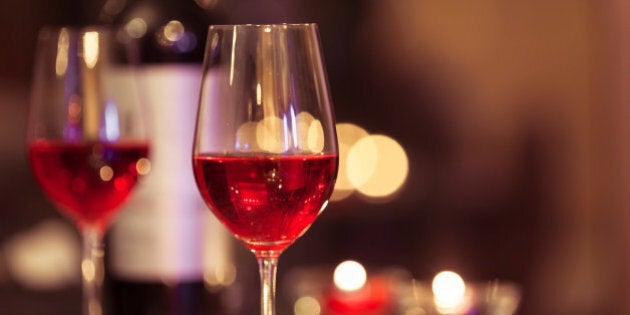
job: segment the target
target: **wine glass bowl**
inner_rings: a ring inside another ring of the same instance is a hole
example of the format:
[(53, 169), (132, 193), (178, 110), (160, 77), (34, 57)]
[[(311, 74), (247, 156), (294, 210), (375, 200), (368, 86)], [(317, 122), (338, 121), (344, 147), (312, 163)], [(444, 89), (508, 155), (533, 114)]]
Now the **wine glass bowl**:
[(73, 220), (80, 230), (83, 241), (82, 275), (83, 279), (83, 314), (102, 314), (100, 294), (103, 271), (102, 238), (111, 220), (137, 184), (140, 176), (145, 174), (150, 170), (148, 132), (144, 119), (145, 115), (137, 91), (127, 48), (117, 41), (111, 31), (103, 27), (87, 26), (83, 27), (46, 27), (40, 30), (37, 41), (27, 133), (28, 154), (31, 170), (46, 196), (54, 203), (61, 212)]
[(274, 314), (275, 273), (278, 256), (307, 230), (325, 207), (333, 189), (338, 167), (338, 151), (334, 117), (316, 24), (275, 24), (271, 25), (223, 25), (210, 27), (207, 40), (193, 152), (193, 166), (196, 182), (202, 196), (211, 210), (222, 223), (257, 256), (262, 283), (261, 302), (262, 314)]
[(332, 191), (331, 181), (334, 181), (337, 160), (335, 155), (291, 156), (262, 155), (254, 156), (233, 156), (197, 155), (195, 159), (196, 176), (203, 196), (215, 214), (237, 238), (244, 242), (246, 246), (259, 256), (277, 256), (305, 232), (325, 206)]
[(125, 201), (138, 180), (138, 176), (145, 172), (146, 157), (149, 147), (145, 144), (121, 143), (71, 142), (38, 139), (29, 144), (29, 153), (32, 169), (38, 181), (47, 195), (58, 204), (60, 210), (75, 221), (82, 228), (88, 229), (93, 228), (102, 233), (120, 205)]

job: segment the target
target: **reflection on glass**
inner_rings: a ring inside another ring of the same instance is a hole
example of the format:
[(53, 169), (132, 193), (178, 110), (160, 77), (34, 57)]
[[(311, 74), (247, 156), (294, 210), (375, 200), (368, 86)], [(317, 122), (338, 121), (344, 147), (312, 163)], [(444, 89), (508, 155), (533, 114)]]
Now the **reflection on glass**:
[(57, 47), (56, 62), (55, 70), (58, 77), (62, 77), (66, 72), (68, 64), (68, 56), (69, 40), (68, 33), (66, 29), (62, 29), (59, 35)]

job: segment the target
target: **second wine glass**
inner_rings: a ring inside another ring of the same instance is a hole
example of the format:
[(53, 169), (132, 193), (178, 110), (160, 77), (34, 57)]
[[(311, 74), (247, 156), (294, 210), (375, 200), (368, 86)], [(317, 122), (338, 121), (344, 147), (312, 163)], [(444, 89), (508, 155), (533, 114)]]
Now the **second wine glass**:
[(37, 43), (31, 103), (27, 134), (27, 143), (31, 169), (47, 197), (56, 204), (57, 208), (77, 224), (83, 239), (83, 259), (81, 263), (83, 283), (83, 315), (102, 315), (101, 290), (104, 270), (102, 238), (111, 220), (138, 182), (139, 177), (150, 170), (148, 132), (143, 118), (146, 114), (143, 110), (135, 88), (135, 82), (129, 56), (124, 45), (118, 42), (110, 30), (102, 27), (46, 27), (40, 31)]
[(338, 148), (334, 117), (316, 24), (276, 24), (271, 25), (227, 25), (210, 27), (207, 41), (193, 153), (193, 167), (197, 185), (208, 206), (221, 222), (254, 253), (258, 261), (261, 280), (261, 315), (275, 314), (275, 282), (278, 259), (281, 253), (308, 229), (327, 204), (335, 183), (338, 165)]

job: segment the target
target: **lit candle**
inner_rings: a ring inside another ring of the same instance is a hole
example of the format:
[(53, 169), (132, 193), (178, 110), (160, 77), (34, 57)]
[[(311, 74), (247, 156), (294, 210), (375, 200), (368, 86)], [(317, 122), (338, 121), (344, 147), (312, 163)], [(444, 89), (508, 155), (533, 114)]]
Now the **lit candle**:
[(457, 273), (450, 271), (441, 271), (433, 278), (432, 285), (432, 289), (434, 296), (434, 301), (435, 307), (439, 314), (465, 314), (470, 306), (467, 289), (465, 282)]
[(387, 282), (379, 277), (368, 277), (364, 268), (360, 263), (353, 261), (345, 261), (336, 267), (333, 278), (334, 280), (334, 286), (327, 296), (327, 307), (331, 314), (342, 314), (346, 315), (357, 314), (365, 315), (370, 314), (386, 314), (390, 303), (390, 297)]

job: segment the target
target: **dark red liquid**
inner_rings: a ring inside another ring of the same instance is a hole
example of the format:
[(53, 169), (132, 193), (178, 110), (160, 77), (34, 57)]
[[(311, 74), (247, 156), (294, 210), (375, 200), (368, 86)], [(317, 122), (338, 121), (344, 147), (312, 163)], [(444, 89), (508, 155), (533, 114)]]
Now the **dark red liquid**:
[(303, 156), (244, 157), (216, 156), (200, 155), (193, 158), (196, 181), (203, 197), (216, 216), (240, 239), (253, 251), (259, 253), (265, 251), (272, 254), (278, 254), (303, 234), (316, 218), (325, 203), (331, 195), (336, 177), (338, 159), (337, 155)]
[(36, 178), (49, 198), (55, 202), (65, 213), (75, 220), (80, 226), (87, 225), (103, 229), (109, 219), (121, 203), (125, 201), (137, 181), (139, 175), (137, 162), (142, 158), (146, 158), (148, 153), (148, 145), (144, 143), (99, 143), (67, 142), (39, 140), (29, 144), (30, 164)]

